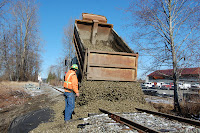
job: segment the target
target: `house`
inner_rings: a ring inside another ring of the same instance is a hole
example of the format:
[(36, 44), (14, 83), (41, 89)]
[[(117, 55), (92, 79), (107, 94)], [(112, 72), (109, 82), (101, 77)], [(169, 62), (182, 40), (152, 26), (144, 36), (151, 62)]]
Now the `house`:
[[(185, 82), (200, 82), (200, 67), (195, 67), (197, 68), (182, 68), (177, 71), (180, 73), (179, 80)], [(154, 82), (164, 82), (168, 83), (173, 82), (173, 69), (168, 69), (166, 70), (159, 70), (155, 71), (148, 75), (148, 77), (149, 81)]]

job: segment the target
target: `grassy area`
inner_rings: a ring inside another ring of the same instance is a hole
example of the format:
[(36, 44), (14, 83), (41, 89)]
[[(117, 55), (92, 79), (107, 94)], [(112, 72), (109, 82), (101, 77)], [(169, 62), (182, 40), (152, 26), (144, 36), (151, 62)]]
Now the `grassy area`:
[[(193, 116), (199, 117), (200, 113), (200, 97), (196, 96), (197, 97), (191, 97), (190, 100), (186, 99), (185, 99), (180, 103), (181, 111), (181, 115), (184, 117), (191, 118)], [(175, 114), (175, 112), (171, 111), (175, 108), (174, 107), (173, 103), (168, 104), (166, 103), (158, 103), (150, 102), (151, 105), (160, 112), (165, 113), (171, 114)], [(144, 96), (147, 97), (149, 96)], [(160, 98), (159, 96), (158, 98)], [(165, 99), (164, 97), (163, 99)]]
[(1, 109), (9, 107), (13, 105), (23, 104), (23, 103), (29, 99), (29, 94), (27, 94), (24, 90), (25, 83), (26, 84), (35, 84), (33, 85), (38, 86), (38, 83), (34, 82), (19, 82), (7, 81), (3, 81), (1, 82), (0, 83), (0, 107)]
[(191, 97), (190, 100), (185, 100), (180, 104), (182, 112), (182, 114), (186, 117), (191, 117), (192, 115), (195, 116), (199, 116), (200, 118), (200, 96), (196, 97), (198, 96), (194, 97)]
[(63, 86), (63, 82), (55, 79), (51, 79), (49, 82), (50, 85), (57, 86)]

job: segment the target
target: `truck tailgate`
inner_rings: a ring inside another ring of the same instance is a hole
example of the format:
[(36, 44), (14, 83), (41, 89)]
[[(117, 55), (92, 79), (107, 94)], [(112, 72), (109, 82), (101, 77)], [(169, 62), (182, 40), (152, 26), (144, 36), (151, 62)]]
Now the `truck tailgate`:
[(106, 52), (102, 51), (88, 50), (87, 59), (87, 80), (101, 80), (120, 81), (136, 81), (137, 77), (137, 66), (138, 54), (129, 53), (119, 52)]

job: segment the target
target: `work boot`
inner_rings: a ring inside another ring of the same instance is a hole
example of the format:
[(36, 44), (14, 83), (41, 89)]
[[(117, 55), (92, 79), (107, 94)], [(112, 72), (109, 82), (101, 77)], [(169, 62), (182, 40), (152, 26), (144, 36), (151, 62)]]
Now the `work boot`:
[(65, 121), (65, 124), (67, 124), (74, 121), (75, 120), (69, 119), (71, 120)]
[(64, 124), (68, 124), (69, 122), (70, 121), (65, 121)]

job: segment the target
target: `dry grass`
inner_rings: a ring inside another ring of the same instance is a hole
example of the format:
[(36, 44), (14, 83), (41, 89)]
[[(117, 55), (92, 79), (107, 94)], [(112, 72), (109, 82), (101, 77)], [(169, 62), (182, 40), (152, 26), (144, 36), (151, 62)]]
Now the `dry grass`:
[(187, 100), (183, 101), (180, 105), (181, 106), (182, 114), (187, 117), (190, 117), (192, 115), (199, 115), (200, 113), (200, 95), (198, 96), (192, 97), (191, 96), (189, 101)]
[(59, 81), (55, 79), (54, 80), (50, 80), (49, 83), (50, 85), (57, 86), (62, 86), (63, 84), (63, 82), (61, 81)]
[[(181, 110), (181, 114), (184, 118), (185, 117), (191, 118), (191, 115), (197, 116), (200, 115), (200, 95), (199, 97), (197, 96), (194, 97), (195, 96), (190, 97), (189, 99), (190, 100), (184, 99), (184, 101), (180, 103)], [(173, 103), (171, 104), (162, 103), (158, 103), (149, 102), (156, 110), (157, 108), (157, 111), (164, 113), (173, 114), (176, 112), (173, 112), (174, 107)], [(146, 96), (144, 97), (148, 97), (150, 96)]]
[(151, 103), (151, 104), (154, 108), (158, 110), (158, 112), (166, 113), (170, 114), (171, 112), (174, 108), (172, 104), (158, 103)]
[(24, 89), (22, 88), (26, 85), (24, 84), (35, 84), (33, 85), (38, 86), (38, 83), (36, 82), (29, 81), (25, 82), (21, 82), (11, 81), (1, 81), (0, 84), (1, 89), (0, 87), (2, 93), (3, 90), (4, 92), (6, 88), (12, 88), (10, 89), (15, 90)]
[(35, 84), (33, 85), (38, 86), (38, 83), (34, 82), (21, 82), (7, 81), (4, 81), (0, 82), (0, 108), (6, 108), (11, 106), (14, 105), (22, 104), (29, 99), (29, 94), (27, 94), (24, 90), (25, 83), (26, 84)]
[(167, 113), (173, 113), (171, 112), (173, 109), (173, 99), (172, 99), (168, 97), (163, 98), (165, 97), (159, 97), (155, 96), (145, 95), (144, 97), (148, 99), (161, 101), (163, 100), (168, 101), (168, 103), (164, 103), (160, 102), (159, 103), (157, 102), (153, 102), (151, 101), (147, 103), (151, 104), (158, 112)]

